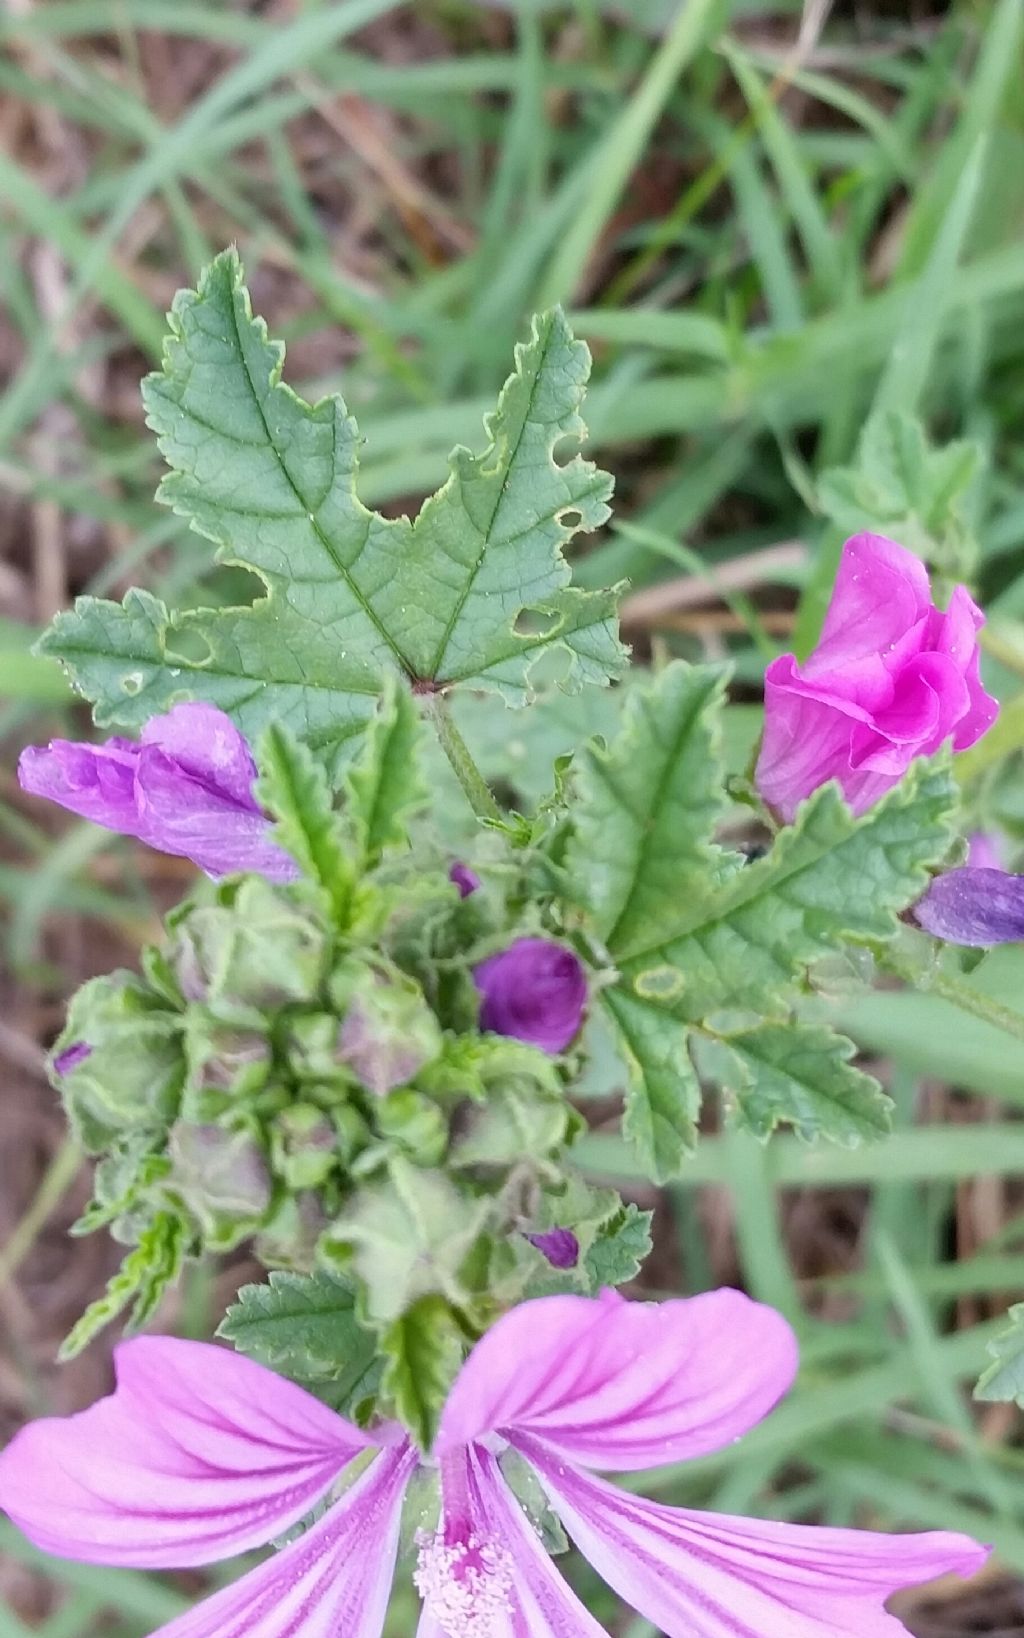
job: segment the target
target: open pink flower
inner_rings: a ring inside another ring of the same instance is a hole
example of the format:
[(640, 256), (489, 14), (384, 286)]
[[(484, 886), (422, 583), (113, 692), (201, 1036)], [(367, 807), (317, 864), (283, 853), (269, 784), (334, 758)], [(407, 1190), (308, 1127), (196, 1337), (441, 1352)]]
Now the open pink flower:
[(852, 810), (860, 814), (900, 781), (913, 759), (934, 753), (949, 740), (957, 752), (971, 746), (994, 723), (999, 705), (980, 685), (977, 633), (985, 618), (962, 585), (955, 588), (945, 613), (932, 604), (927, 572), (918, 557), (884, 536), (863, 533), (846, 541), (820, 643), (801, 667), (791, 653), (772, 662), (766, 672), (764, 738), (755, 775), (761, 797), (789, 823), (801, 802), (822, 784), (837, 779)]
[(184, 702), (148, 721), (138, 742), (116, 736), (101, 744), (54, 740), (47, 746), (27, 747), (19, 760), (18, 779), (26, 791), (49, 799), (98, 824), (139, 839), (162, 852), (187, 857), (212, 877), (243, 870), (259, 873), (274, 881), (291, 881), (299, 874), (291, 857), (270, 839), (271, 823), (252, 794), (257, 769), (246, 739), (221, 709), (203, 702)]
[[(732, 1290), (657, 1305), (559, 1295), (527, 1302), (504, 1316), (474, 1348), (450, 1392), (429, 1464), (439, 1478), (441, 1512), (436, 1530), (419, 1532), (414, 1580), (424, 1602), (418, 1638), (600, 1638), (602, 1630), (559, 1575), (502, 1471), (507, 1450), (525, 1457), (576, 1545), (623, 1599), (671, 1638), (895, 1638), (905, 1630), (883, 1607), (892, 1591), (952, 1571), (968, 1576), (982, 1565), (987, 1551), (963, 1535), (937, 1532), (898, 1536), (757, 1521), (667, 1507), (624, 1492), (590, 1473), (594, 1469), (630, 1472), (698, 1456), (730, 1444), (764, 1416), (792, 1382), (796, 1342), (782, 1317)], [(157, 1568), (200, 1565), (253, 1549), (290, 1530), (320, 1501), (337, 1498), (305, 1533), (257, 1568), (158, 1631), (163, 1638), (379, 1638), (395, 1569), (403, 1496), (423, 1457), (397, 1425), (362, 1431), (299, 1388), (249, 1361), (208, 1344), (144, 1337), (119, 1348), (117, 1393), (75, 1417), (33, 1423), (0, 1456), (0, 1502), (33, 1542), (50, 1552), (97, 1563)], [(346, 1489), (343, 1470), (373, 1448), (376, 1452)]]

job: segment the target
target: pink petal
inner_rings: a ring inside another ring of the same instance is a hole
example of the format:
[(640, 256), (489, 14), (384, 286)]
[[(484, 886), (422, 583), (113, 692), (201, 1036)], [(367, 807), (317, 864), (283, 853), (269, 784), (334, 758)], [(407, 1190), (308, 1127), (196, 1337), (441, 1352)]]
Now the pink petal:
[(984, 1564), (989, 1551), (963, 1535), (944, 1532), (898, 1535), (785, 1524), (675, 1509), (621, 1492), (605, 1482), (566, 1467), (537, 1442), (528, 1439), (523, 1446), (574, 1543), (608, 1584), (669, 1638), (895, 1638), (906, 1633), (902, 1623), (884, 1610), (884, 1601), (897, 1590), (952, 1573), (970, 1577)]
[(522, 1507), (509, 1488), (493, 1455), (479, 1447), (471, 1447), (466, 1453), (465, 1490), (463, 1500), (476, 1542), (492, 1544), (500, 1556), (502, 1575), (500, 1595), (505, 1607), (491, 1608), (477, 1599), (471, 1626), (458, 1618), (439, 1619), (426, 1601), (416, 1638), (507, 1638), (573, 1638), (608, 1638), (605, 1632), (585, 1608), (556, 1569)]
[(884, 536), (864, 532), (849, 539), (844, 546), (820, 641), (806, 669), (808, 674), (842, 668), (867, 656), (880, 655), (903, 639), (907, 631), (932, 611), (928, 576), (924, 564), (914, 554)]
[(986, 692), (981, 682), (979, 664), (980, 655), (976, 652), (966, 668), (965, 676), (969, 695), (969, 708), (957, 726), (953, 738), (954, 751), (960, 751), (968, 748), (984, 735), (997, 719), (1000, 709), (998, 701)]
[(232, 797), (213, 789), (190, 775), (158, 748), (144, 745), (137, 765), (136, 784), (140, 812), (139, 835), (148, 845), (165, 852), (189, 858), (210, 875), (217, 876), (241, 869), (257, 872), (276, 882), (294, 880), (299, 872), (293, 860), (270, 839), (271, 823), (252, 803), (240, 807)]
[(241, 1356), (213, 1345), (161, 1337), (140, 1337), (116, 1350), (117, 1392), (75, 1416), (37, 1421), (23, 1429), (0, 1456), (0, 1504), (34, 1544), (59, 1556), (99, 1563), (156, 1568), (199, 1565), (261, 1546), (296, 1523), (330, 1487), (346, 1464), (374, 1441), (302, 1389)]
[(259, 812), (252, 788), (258, 773), (247, 740), (223, 711), (206, 702), (181, 702), (165, 714), (151, 718), (142, 730), (140, 744), (158, 747), (187, 774), (241, 806)]
[(379, 1638), (385, 1620), (399, 1541), (402, 1500), (416, 1457), (409, 1447), (384, 1452), (312, 1528), (268, 1561), (154, 1633), (151, 1638)]
[(135, 773), (138, 757), (138, 746), (124, 747), (124, 742), (93, 745), (56, 739), (47, 746), (29, 746), (22, 752), (18, 765), (18, 781), (25, 791), (55, 802), (77, 815), (124, 834), (137, 836), (139, 821), (135, 791)]
[(797, 1368), (797, 1347), (792, 1331), (779, 1314), (737, 1292), (725, 1289), (688, 1299), (649, 1304), (626, 1302), (610, 1292), (597, 1299), (566, 1295), (536, 1299), (511, 1310), (476, 1344), (450, 1392), (435, 1447), (439, 1455), (496, 1431), (516, 1440), (521, 1430), (534, 1433), (572, 1459), (601, 1469), (633, 1471), (698, 1455), (725, 1446), (763, 1418), (789, 1386)]
[(793, 682), (791, 657), (784, 657), (768, 667), (765, 684), (765, 729), (754, 777), (762, 799), (787, 823), (792, 821), (801, 803), (817, 788), (832, 779), (838, 780), (846, 795), (850, 771), (850, 750), (854, 731), (868, 716), (857, 708), (847, 709), (846, 702), (828, 703), (807, 694)]

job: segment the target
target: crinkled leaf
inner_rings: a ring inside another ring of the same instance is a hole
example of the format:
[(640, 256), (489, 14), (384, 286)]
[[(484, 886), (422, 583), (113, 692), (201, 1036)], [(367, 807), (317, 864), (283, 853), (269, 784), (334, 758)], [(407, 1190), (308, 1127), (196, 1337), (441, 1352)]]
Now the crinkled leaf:
[(352, 1267), (362, 1286), (362, 1308), (369, 1323), (383, 1327), (392, 1323), (422, 1297), (436, 1292), (457, 1304), (464, 1298), (460, 1275), (462, 1266), (491, 1213), (491, 1202), (463, 1194), (440, 1172), (416, 1167), (400, 1157), (390, 1160), (387, 1179), (361, 1190), (347, 1215), (327, 1234), (326, 1245), (352, 1247)]
[(397, 847), (407, 840), (406, 823), (410, 816), (427, 801), (429, 794), (418, 765), (418, 751), (421, 734), (420, 720), (409, 691), (389, 679), (380, 707), (371, 720), (359, 755), (347, 772), (347, 815), (353, 823), (364, 859), (371, 860), (387, 847)]
[(236, 253), (226, 251), (205, 272), (197, 289), (175, 298), (162, 372), (147, 379), (144, 392), (147, 414), (170, 470), (159, 496), (216, 544), (218, 559), (255, 570), (266, 590), (252, 607), (173, 614), (148, 593), (130, 592), (123, 605), (86, 597), (54, 623), (42, 646), (66, 664), (80, 690), (96, 703), (97, 721), (136, 727), (180, 697), (202, 697), (225, 708), (253, 740), (274, 720), (287, 724), (334, 768), (370, 715), (386, 675), (398, 672), (425, 691), (460, 683), (496, 690), (514, 705), (530, 698), (530, 671), (542, 652), (556, 648), (565, 655), (567, 687), (608, 680), (624, 663), (616, 632), (614, 593), (573, 590), (562, 549), (579, 529), (594, 529), (606, 519), (611, 480), (579, 456), (556, 462), (556, 444), (583, 436), (580, 414), (590, 357), (557, 310), (537, 319), (487, 426), (490, 443), (480, 456), (456, 448), (448, 480), (415, 519), (387, 519), (366, 509), (355, 495), (358, 431), (339, 396), (308, 405), (280, 380), (284, 350), (253, 315)]
[(322, 768), (307, 747), (280, 723), (269, 723), (259, 743), (260, 777), (257, 796), (277, 821), (275, 837), (300, 867), (305, 875), (320, 886), (339, 925), (346, 924), (354, 881), (352, 849), (346, 843), (342, 821), (334, 809), (331, 793)]
[(854, 819), (835, 786), (822, 787), (802, 808), (794, 825), (782, 830), (768, 855), (730, 874), (709, 899), (679, 904), (676, 928), (658, 942), (619, 956), (624, 979), (634, 993), (690, 1022), (698, 1022), (719, 1008), (742, 1008), (770, 1015), (782, 1014), (807, 965), (847, 938), (861, 942), (889, 940), (897, 929), (896, 915), (918, 896), (928, 880), (928, 868), (943, 858), (951, 842), (956, 793), (946, 762), (915, 764), (898, 787), (860, 819)]
[(850, 1061), (856, 1049), (852, 1042), (827, 1028), (793, 1020), (782, 1023), (768, 1022), (714, 1043), (713, 1060), (718, 1081), (735, 1096), (739, 1123), (764, 1139), (782, 1122), (792, 1126), (800, 1138), (813, 1141), (821, 1137), (849, 1145), (885, 1136), (890, 1129), (890, 1101), (874, 1078), (853, 1067)]
[(72, 1329), (59, 1350), (58, 1359), (67, 1361), (79, 1354), (108, 1323), (112, 1322), (131, 1302), (132, 1310), (127, 1330), (138, 1330), (152, 1318), (164, 1293), (178, 1278), (184, 1262), (186, 1247), (186, 1230), (180, 1219), (164, 1211), (156, 1215), (140, 1235), (138, 1245), (130, 1252), (109, 1282), (103, 1295), (91, 1304)]
[(622, 1131), (635, 1144), (642, 1163), (654, 1181), (663, 1183), (678, 1174), (687, 1155), (693, 1151), (702, 1093), (688, 1050), (687, 1030), (673, 1014), (617, 986), (602, 991), (602, 1000), (617, 1028), (631, 1075)]
[(399, 1416), (411, 1431), (422, 1450), (430, 1450), (446, 1397), (464, 1356), (466, 1337), (448, 1303), (436, 1294), (420, 1299), (381, 1336), (381, 1347), (387, 1357), (382, 1380), (382, 1393), (391, 1400)]
[(988, 1351), (993, 1357), (993, 1362), (982, 1372), (973, 1397), (982, 1402), (999, 1402), (1014, 1401), (1024, 1406), (1024, 1303), (1011, 1306), (1008, 1314), (1009, 1328), (988, 1344)]
[(268, 1283), (243, 1286), (216, 1333), (231, 1342), (239, 1352), (309, 1388), (341, 1413), (351, 1415), (373, 1395), (379, 1375), (377, 1338), (360, 1324), (355, 1315), (356, 1288), (349, 1280), (320, 1269), (311, 1274), (271, 1271)]
[(723, 678), (720, 670), (675, 662), (644, 688), (632, 690), (621, 729), (607, 750), (592, 744), (576, 762), (579, 799), (573, 808), (574, 832), (567, 863), (571, 891), (591, 910), (594, 927), (613, 955), (643, 939), (651, 940), (678, 918), (678, 906), (706, 897), (709, 885), (730, 858), (709, 840), (724, 805), (723, 775), (718, 752), (718, 720), (722, 706)]

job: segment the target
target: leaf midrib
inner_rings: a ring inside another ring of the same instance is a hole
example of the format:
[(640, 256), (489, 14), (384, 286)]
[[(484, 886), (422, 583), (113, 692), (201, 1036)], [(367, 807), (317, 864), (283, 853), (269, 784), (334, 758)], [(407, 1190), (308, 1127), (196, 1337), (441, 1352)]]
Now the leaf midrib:
[[(509, 453), (504, 474), (483, 534), (475, 563), (443, 633), (429, 672), (430, 677), (435, 678), (439, 675), (454, 630), (462, 614), (476, 581), (489, 545), (495, 518), (506, 492), (507, 487), (533, 408), (537, 384), (543, 371), (555, 326), (554, 316), (549, 314), (545, 317), (546, 328), (532, 373), (526, 405), (514, 444)], [(452, 481), (459, 481), (454, 475)]]
[[(412, 667), (384, 626), (354, 580), (320, 525), (294, 480), (272, 435), (262, 399), (257, 390), (242, 341), (236, 301), (238, 288), (232, 277), (229, 286), (229, 304), (239, 357), (270, 448), (274, 454), (280, 469), (300, 505), (317, 539), (370, 623), (389, 649), (403, 672), (412, 679), (415, 674)], [(336, 397), (332, 397), (332, 437), (334, 448), (332, 468), (337, 471), (336, 426), (338, 405)], [(310, 406), (298, 399), (304, 413), (310, 414)], [(269, 390), (274, 391), (277, 384), (272, 382)], [(368, 529), (372, 518), (368, 513)]]

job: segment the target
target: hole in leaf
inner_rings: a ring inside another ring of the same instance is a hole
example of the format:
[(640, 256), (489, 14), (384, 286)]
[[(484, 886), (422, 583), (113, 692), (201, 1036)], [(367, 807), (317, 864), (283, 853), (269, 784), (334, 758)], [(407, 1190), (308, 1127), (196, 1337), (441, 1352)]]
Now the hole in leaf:
[(559, 511), (556, 515), (557, 522), (564, 528), (570, 531), (575, 531), (580, 527), (583, 521), (583, 514), (577, 507), (569, 507)]
[(231, 607), (250, 607), (259, 600), (267, 597), (269, 588), (267, 584), (259, 574), (241, 565), (227, 564), (215, 566), (204, 576), (200, 586), (197, 601), (204, 606)]
[(531, 690), (544, 693), (559, 687), (568, 681), (572, 667), (572, 659), (564, 644), (555, 643), (550, 647), (539, 650), (529, 670), (529, 683)]
[(124, 693), (130, 696), (135, 696), (140, 692), (144, 681), (143, 674), (138, 672), (132, 672), (124, 675), (121, 679), (121, 686)]
[(525, 637), (551, 638), (561, 629), (565, 618), (561, 612), (526, 607), (520, 610), (516, 618), (514, 626), (516, 634)]
[(210, 641), (199, 631), (190, 625), (183, 625), (173, 631), (173, 648), (169, 642), (165, 649), (166, 659), (172, 667), (176, 662), (191, 668), (201, 667), (208, 664), (212, 656)]

